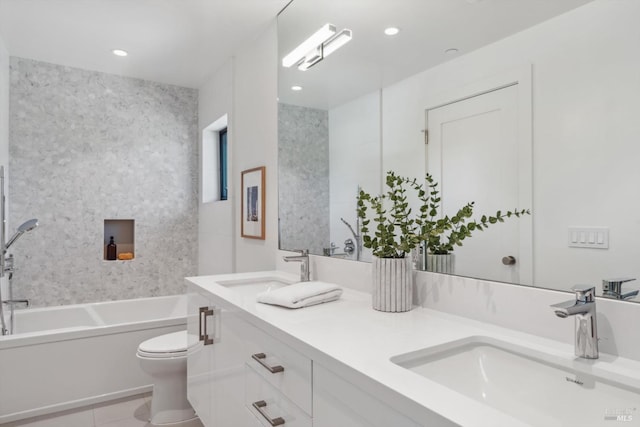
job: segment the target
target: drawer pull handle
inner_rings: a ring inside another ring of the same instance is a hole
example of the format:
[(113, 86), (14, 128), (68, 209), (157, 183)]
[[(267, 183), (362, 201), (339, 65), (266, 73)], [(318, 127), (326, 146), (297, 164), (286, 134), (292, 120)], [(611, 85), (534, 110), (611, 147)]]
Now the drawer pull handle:
[(285, 424), (285, 420), (281, 417), (271, 418), (266, 414), (262, 408), (266, 407), (267, 403), (264, 401), (257, 401), (252, 404), (252, 405), (260, 414), (263, 417), (269, 422), (271, 426), (276, 426), (283, 425)]
[(266, 364), (264, 360), (267, 356), (263, 353), (252, 354), (252, 358), (256, 361), (266, 369), (272, 374), (281, 372), (285, 371), (283, 367), (279, 365), (273, 366), (273, 367)]

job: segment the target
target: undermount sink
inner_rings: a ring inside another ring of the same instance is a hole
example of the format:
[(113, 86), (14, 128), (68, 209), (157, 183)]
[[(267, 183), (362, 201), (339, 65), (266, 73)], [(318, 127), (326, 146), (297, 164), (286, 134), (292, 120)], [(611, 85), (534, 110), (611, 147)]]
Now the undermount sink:
[(543, 353), (538, 353), (510, 343), (487, 337), (473, 337), (392, 357), (392, 362), (417, 374), (529, 424), (539, 426), (574, 426), (615, 425), (610, 421), (626, 421), (624, 425), (640, 425), (640, 415), (637, 411), (640, 404), (640, 389), (614, 380), (615, 375), (610, 375), (603, 369), (592, 369), (594, 362), (570, 358), (564, 359)]

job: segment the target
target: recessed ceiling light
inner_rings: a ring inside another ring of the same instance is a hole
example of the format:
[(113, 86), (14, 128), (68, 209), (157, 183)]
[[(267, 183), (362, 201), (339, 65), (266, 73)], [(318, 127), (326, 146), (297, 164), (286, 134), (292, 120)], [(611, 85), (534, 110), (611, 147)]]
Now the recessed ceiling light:
[(456, 55), (459, 51), (459, 49), (455, 48), (448, 48), (450, 49), (446, 49), (444, 53), (448, 56), (452, 56)]
[(297, 85), (295, 85), (291, 87), (291, 90), (296, 91), (301, 91), (302, 89), (302, 87)]
[(399, 32), (400, 31), (399, 28), (395, 27), (389, 27), (384, 30), (384, 33), (389, 36), (397, 35)]
[(128, 55), (128, 52), (124, 50), (120, 49), (115, 49), (111, 51), (113, 52), (112, 53), (117, 56), (124, 57)]

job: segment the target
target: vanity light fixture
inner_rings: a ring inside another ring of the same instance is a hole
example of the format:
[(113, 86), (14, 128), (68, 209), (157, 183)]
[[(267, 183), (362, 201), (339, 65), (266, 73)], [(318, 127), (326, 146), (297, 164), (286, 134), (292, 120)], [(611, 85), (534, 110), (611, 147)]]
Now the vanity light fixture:
[(283, 67), (290, 67), (297, 64), (298, 69), (303, 71), (308, 69), (332, 53), (352, 39), (352, 32), (348, 29), (344, 29), (336, 34), (336, 27), (331, 24), (325, 24), (324, 26), (283, 58), (282, 63)]
[(302, 89), (302, 87), (297, 85), (293, 85), (295, 86), (291, 86), (291, 90), (294, 91), (301, 91)]
[(389, 27), (385, 29), (384, 32), (386, 35), (391, 36), (397, 35), (400, 31), (400, 29), (396, 27)]
[(340, 32), (323, 43), (322, 48), (323, 57), (327, 56), (334, 52), (352, 39), (352, 31), (348, 29), (345, 29)]
[(290, 67), (298, 63), (305, 58), (308, 53), (322, 44), (336, 33), (336, 29), (334, 25), (330, 24), (326, 24), (308, 38), (283, 58), (282, 63), (283, 67)]
[(113, 48), (112, 53), (117, 56), (124, 57), (128, 55), (128, 52), (124, 50), (120, 49), (114, 49)]
[(322, 45), (316, 47), (306, 54), (298, 64), (298, 70), (304, 71), (323, 59), (323, 49)]

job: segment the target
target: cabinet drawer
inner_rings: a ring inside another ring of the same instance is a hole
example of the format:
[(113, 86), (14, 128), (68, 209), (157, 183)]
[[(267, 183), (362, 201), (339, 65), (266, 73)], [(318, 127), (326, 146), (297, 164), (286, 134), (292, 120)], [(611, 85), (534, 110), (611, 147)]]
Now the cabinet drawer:
[(241, 424), (245, 427), (264, 427), (261, 423), (248, 408), (245, 408), (245, 419), (243, 424)]
[(253, 351), (247, 357), (246, 363), (253, 368), (258, 375), (290, 399), (309, 415), (312, 416), (312, 385), (311, 381), (312, 373), (312, 361), (290, 347), (252, 326), (251, 338)]
[(271, 427), (277, 425), (281, 425), (285, 427), (312, 427), (312, 419), (306, 414), (296, 405), (268, 382), (250, 366), (247, 364), (245, 367), (245, 406), (260, 422), (265, 427)]

